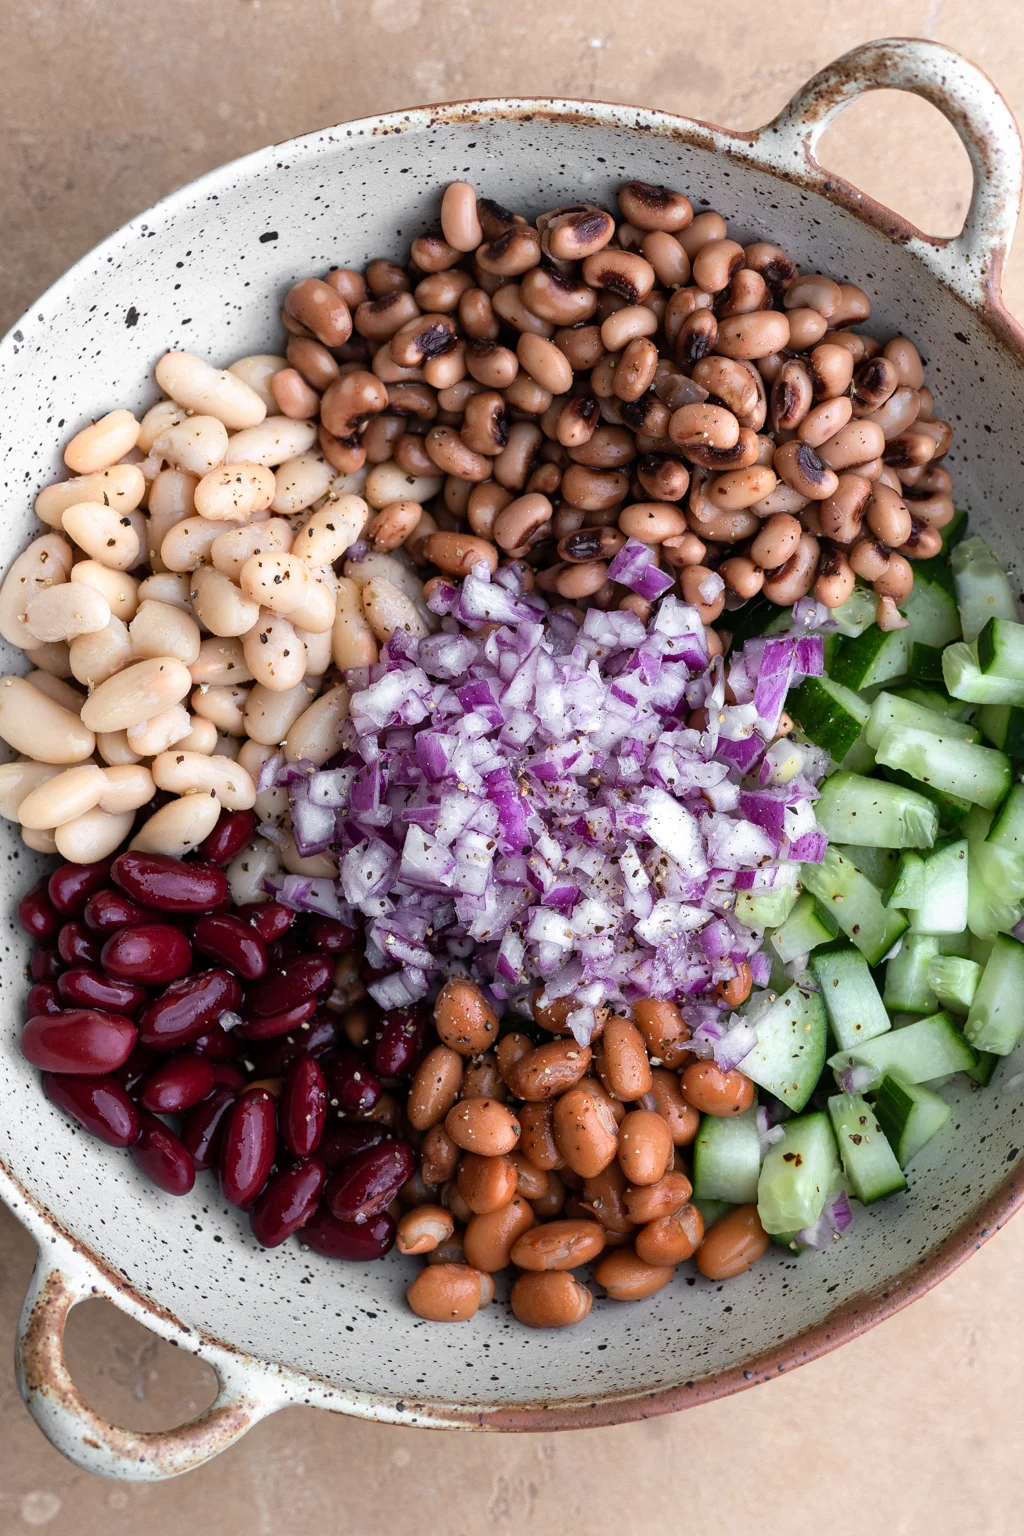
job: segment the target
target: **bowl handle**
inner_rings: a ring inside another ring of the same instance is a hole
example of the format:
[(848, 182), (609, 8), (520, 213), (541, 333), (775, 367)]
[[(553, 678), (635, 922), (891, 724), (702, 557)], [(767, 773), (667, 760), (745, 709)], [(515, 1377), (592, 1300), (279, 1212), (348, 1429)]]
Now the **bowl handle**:
[(131, 1481), (157, 1481), (178, 1475), (203, 1464), (235, 1442), (258, 1421), (286, 1403), (287, 1395), (274, 1387), (271, 1377), (244, 1357), (205, 1346), (197, 1352), (215, 1368), (221, 1385), (215, 1402), (193, 1421), (169, 1430), (154, 1432), (129, 1430), (111, 1424), (84, 1401), (67, 1369), (63, 1340), (66, 1319), (73, 1306), (91, 1296), (110, 1293), (90, 1259), (67, 1246), (57, 1267), (41, 1250), (20, 1317), (16, 1342), (16, 1367), (19, 1390), (31, 1414), (47, 1439), (79, 1468), (108, 1478)]
[[(752, 155), (797, 178), (811, 174), (822, 190), (834, 196), (838, 179), (823, 170), (814, 153), (825, 129), (846, 106), (871, 89), (906, 90), (931, 102), (953, 126), (966, 149), (973, 171), (973, 190), (963, 229), (951, 240), (935, 240), (916, 234), (902, 241), (938, 277), (975, 308), (999, 299), (1001, 276), (1020, 210), (1024, 159), (1019, 128), (1002, 95), (982, 70), (945, 46), (924, 39), (879, 39), (855, 48), (824, 68), (801, 88), (778, 116), (749, 140)], [(849, 192), (861, 202), (864, 197), (850, 187)]]

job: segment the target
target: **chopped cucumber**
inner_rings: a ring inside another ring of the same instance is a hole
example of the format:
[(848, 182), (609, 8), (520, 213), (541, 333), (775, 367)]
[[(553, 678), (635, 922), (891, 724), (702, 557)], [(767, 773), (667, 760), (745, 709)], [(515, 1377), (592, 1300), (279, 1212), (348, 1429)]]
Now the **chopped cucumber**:
[(973, 999), (964, 1030), (966, 1038), (973, 1047), (999, 1055), (1007, 1055), (1014, 1049), (1024, 1032), (1024, 944), (1007, 934), (1000, 933), (996, 938)]
[(885, 908), (879, 891), (851, 862), (840, 855), (834, 847), (829, 847), (821, 864), (801, 866), (801, 879), (804, 887), (818, 897), (832, 913), (839, 927), (864, 955), (870, 965), (876, 965), (884, 958), (909, 925), (906, 917), (899, 910)]
[(915, 563), (913, 587), (906, 600), (899, 605), (910, 626), (901, 632), (913, 644), (921, 644), (940, 649), (961, 638), (961, 622), (949, 569), (942, 557)]
[(831, 610), (829, 616), (830, 620), (836, 627), (839, 634), (854, 637), (861, 634), (874, 623), (877, 604), (877, 598), (871, 589), (858, 583), (845, 603)]
[(759, 594), (740, 608), (729, 614), (729, 630), (733, 637), (733, 644), (739, 649), (748, 638), (785, 632), (791, 624), (791, 611), (774, 603)]
[(852, 946), (842, 946), (815, 956), (811, 962), (811, 969), (819, 987), (834, 1038), (841, 1049), (847, 1049), (860, 1042), (874, 1038), (890, 1029), (890, 1020), (864, 956)]
[(887, 964), (883, 997), (886, 1007), (892, 1010), (916, 1014), (930, 1013), (937, 1009), (938, 1003), (927, 981), (928, 965), (939, 953), (938, 938), (927, 935), (916, 936), (907, 933), (903, 938), (900, 950)]
[(938, 831), (938, 812), (924, 796), (896, 785), (846, 772), (839, 771), (826, 780), (815, 808), (816, 819), (830, 839), (848, 844), (895, 848), (932, 846)]
[(906, 699), (938, 714), (963, 721), (973, 714), (974, 708), (971, 704), (949, 697), (941, 683), (937, 687), (929, 688), (912, 685), (902, 685), (892, 691), (895, 696)]
[(987, 1086), (993, 1077), (996, 1067), (1002, 1058), (994, 1053), (983, 1051), (977, 1052), (978, 1060), (976, 1067), (969, 1070), (965, 1075), (980, 1086)]
[(890, 728), (902, 726), (916, 728), (938, 736), (952, 737), (975, 743), (980, 741), (981, 733), (977, 728), (914, 702), (905, 695), (882, 691), (875, 698), (871, 706), (869, 719), (865, 729), (865, 736), (871, 747), (877, 749), (883, 737)]
[(785, 1123), (785, 1137), (769, 1148), (762, 1166), (758, 1184), (758, 1214), (765, 1232), (778, 1234), (791, 1233), (815, 1225), (839, 1174), (836, 1142), (828, 1116), (820, 1111), (795, 1118)]
[(875, 768), (875, 756), (862, 731), (847, 753), (839, 762), (837, 766), (847, 771), (855, 773), (868, 774)]
[(793, 986), (757, 1017), (755, 1027), (759, 1042), (741, 1063), (745, 1075), (796, 1111), (802, 1109), (809, 1099), (822, 1072), (827, 1045), (827, 1022), (825, 1009), (820, 996)]
[(956, 508), (952, 520), (941, 530), (942, 544), (942, 556), (947, 556), (955, 546), (966, 537), (969, 517), (966, 509)]
[(838, 1053), (828, 1059), (828, 1064), (837, 1074), (851, 1067), (866, 1067), (872, 1071), (876, 1082), (889, 1075), (908, 1083), (928, 1082), (970, 1069), (976, 1064), (975, 1052), (947, 1013), (940, 1012)]
[(772, 928), (784, 922), (797, 902), (800, 892), (795, 884), (785, 885), (777, 885), (768, 890), (755, 892), (741, 891), (736, 893), (734, 911), (736, 919), (749, 928)]
[(705, 1233), (716, 1222), (735, 1208), (731, 1203), (719, 1200), (703, 1199), (694, 1196), (691, 1203), (699, 1210), (704, 1222)]
[(771, 936), (771, 943), (780, 960), (785, 964), (834, 939), (838, 933), (838, 926), (829, 910), (825, 907), (809, 892), (805, 892), (799, 899), (788, 918)]
[(894, 1153), (871, 1106), (860, 1095), (842, 1094), (828, 1099), (828, 1108), (843, 1168), (857, 1198), (865, 1205), (907, 1188), (907, 1183)]
[(868, 719), (870, 708), (857, 694), (826, 676), (808, 678), (787, 696), (786, 709), (805, 736), (812, 742), (828, 751), (834, 761), (841, 761), (854, 745)]
[(831, 675), (834, 680), (850, 689), (862, 690), (909, 674), (911, 642), (907, 628), (885, 632), (873, 625), (857, 637), (845, 637), (840, 639), (832, 662)]
[(940, 1095), (932, 1090), (905, 1082), (888, 1075), (883, 1078), (875, 1096), (875, 1112), (900, 1165), (904, 1169), (931, 1138), (951, 1117), (952, 1109)]
[(961, 838), (940, 844), (924, 857), (924, 876), (922, 898), (911, 914), (911, 932), (918, 934), (962, 933), (967, 927), (969, 894), (968, 847), (966, 839)]
[(1024, 626), (1009, 619), (993, 617), (987, 621), (977, 638), (976, 651), (979, 667), (982, 673), (1024, 682)]
[(886, 766), (880, 766), (879, 771), (886, 780), (913, 789), (929, 800), (935, 807), (938, 814), (940, 834), (947, 834), (960, 827), (971, 809), (971, 801), (945, 793), (903, 771)]
[(972, 536), (961, 541), (952, 552), (950, 561), (957, 603), (960, 613), (963, 636), (966, 641), (974, 640), (991, 616), (1014, 620), (1016, 616), (1014, 601), (1007, 576), (988, 545), (980, 537)]
[(746, 1204), (756, 1202), (760, 1161), (760, 1139), (756, 1122), (757, 1108), (752, 1108), (736, 1117), (703, 1115), (693, 1150), (693, 1190), (696, 1198), (718, 1200), (733, 1204)]
[(988, 741), (1011, 757), (1017, 759), (1024, 757), (1024, 709), (1006, 704), (990, 704), (982, 707), (978, 712), (977, 719), (983, 734)]
[[(1021, 902), (1024, 897), (1024, 859), (1005, 844), (989, 842), (987, 836), (994, 817), (980, 807), (974, 807), (965, 826), (968, 843), (968, 927), (979, 939), (992, 940), (997, 932), (1012, 929), (1021, 918)], [(971, 958), (980, 958), (972, 951)]]
[(1003, 678), (991, 673), (983, 673), (980, 668), (974, 645), (965, 641), (948, 646), (943, 653), (943, 676), (947, 691), (955, 698), (979, 704), (999, 704), (1024, 705), (1024, 682)]
[(970, 959), (939, 954), (930, 961), (927, 972), (927, 982), (942, 1007), (958, 1015), (968, 1013), (982, 974), (983, 967)]
[(854, 865), (856, 869), (881, 891), (887, 890), (893, 878), (900, 856), (896, 850), (836, 844), (836, 851)]
[(1024, 783), (1018, 782), (1011, 787), (1005, 799), (996, 811), (986, 838), (987, 842), (1024, 857)]
[(914, 850), (905, 850), (901, 855), (893, 881), (885, 897), (885, 902), (887, 906), (908, 910), (917, 909), (924, 897), (924, 879), (925, 863), (923, 857)]
[(1010, 787), (1011, 769), (1009, 759), (1001, 752), (946, 735), (940, 736), (909, 726), (896, 726), (886, 732), (876, 747), (876, 755), (879, 763), (904, 772), (940, 791), (992, 809), (1003, 799)]
[(943, 681), (942, 664), (942, 648), (915, 642), (911, 647), (910, 674), (918, 682), (942, 686)]

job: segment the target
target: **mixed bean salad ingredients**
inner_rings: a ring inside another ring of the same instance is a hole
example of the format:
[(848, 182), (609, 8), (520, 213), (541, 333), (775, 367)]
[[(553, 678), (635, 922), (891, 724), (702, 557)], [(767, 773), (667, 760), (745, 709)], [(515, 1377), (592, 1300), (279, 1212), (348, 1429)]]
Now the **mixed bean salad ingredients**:
[(35, 941), (22, 1046), (52, 1104), (132, 1160), (165, 1194), (184, 1195), (209, 1170), (267, 1248), (289, 1239), (342, 1261), (423, 1255), (407, 1299), (422, 1319), (464, 1321), (495, 1298), (495, 1275), (512, 1270), (511, 1309), (530, 1328), (574, 1325), (591, 1310), (583, 1266), (614, 1301), (650, 1297), (689, 1259), (713, 1282), (742, 1274), (776, 1242), (793, 1251), (830, 1248), (862, 1205), (907, 1189), (906, 1168), (952, 1114), (941, 1084), (959, 1074), (982, 1086), (1024, 1031), (1024, 637), (1005, 572), (953, 505), (949, 442), (910, 339), (865, 335), (871, 302), (859, 287), (798, 268), (777, 245), (733, 241), (722, 218), (669, 189), (629, 182), (615, 212), (585, 203), (526, 219), (456, 182), (443, 194), (440, 230), (414, 240), (407, 266), (386, 258), (301, 279), (285, 295), (283, 353), (243, 357), (225, 370), (175, 350), (155, 364), (162, 397), (141, 419), (119, 407), (76, 433), (63, 452), (72, 476), (38, 492), (43, 533), (14, 561), (0, 588), (0, 632), (32, 669), (0, 679), (0, 807), (32, 849), (64, 861), (21, 900), (18, 919)]

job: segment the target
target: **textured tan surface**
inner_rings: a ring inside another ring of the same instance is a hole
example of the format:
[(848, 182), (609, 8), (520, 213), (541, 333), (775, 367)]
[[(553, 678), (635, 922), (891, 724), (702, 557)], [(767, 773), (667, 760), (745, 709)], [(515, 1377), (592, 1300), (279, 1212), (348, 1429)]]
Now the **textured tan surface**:
[[(54, 1536), (191, 1536), (197, 1528), (224, 1536), (480, 1536), (610, 1536), (641, 1520), (652, 1536), (697, 1530), (710, 1536), (756, 1529), (764, 1536), (860, 1536), (870, 1522), (894, 1536), (1016, 1536), (1024, 1526), (1020, 1391), (1024, 1354), (1018, 1295), (1024, 1263), (1024, 1222), (1018, 1222), (929, 1297), (861, 1340), (775, 1384), (670, 1420), (559, 1436), (483, 1438), (389, 1429), (293, 1410), (265, 1423), (218, 1462), (174, 1484), (143, 1488), (106, 1485), (77, 1472), (46, 1445), (20, 1405), (9, 1364), (11, 1338), (32, 1259), (32, 1243), (2, 1208), (0, 1215), (0, 1534), (45, 1528)], [(214, 165), (273, 140), (378, 110), (483, 94), (554, 94), (639, 102), (742, 127), (767, 119), (814, 69), (861, 40), (888, 34), (929, 35), (958, 48), (990, 71), (1019, 115), (1024, 115), (1024, 34), (1015, 0), (765, 0), (695, 5), (675, 0), (312, 0), (8, 0), (0, 15), (0, 156), (0, 329), (85, 249), (157, 197)], [(883, 92), (855, 106), (827, 136), (821, 158), (933, 234), (957, 229), (969, 194), (968, 164), (951, 131), (925, 104)], [(68, 1345), (71, 1368), (89, 1400), (120, 1423), (155, 1429), (195, 1414), (212, 1396), (208, 1372), (98, 1303), (73, 1313)], [(1007, 276), (1008, 304), (1024, 315), (1024, 240)]]

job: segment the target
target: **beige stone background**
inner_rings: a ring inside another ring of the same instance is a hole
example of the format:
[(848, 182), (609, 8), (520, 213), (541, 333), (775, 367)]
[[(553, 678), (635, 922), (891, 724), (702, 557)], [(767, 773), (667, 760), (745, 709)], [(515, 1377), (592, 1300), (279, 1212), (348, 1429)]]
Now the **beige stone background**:
[[(292, 1409), (264, 1423), (217, 1462), (169, 1485), (113, 1486), (77, 1472), (46, 1444), (19, 1404), (9, 1347), (33, 1256), (31, 1241), (0, 1207), (0, 1536), (44, 1528), (52, 1536), (193, 1536), (481, 1536), (611, 1536), (639, 1524), (652, 1535), (860, 1536), (870, 1528), (895, 1536), (1018, 1536), (1024, 1529), (1024, 1437), (1020, 1401), (1024, 1340), (1019, 1301), (1024, 1264), (1024, 1221), (1016, 1223), (923, 1301), (852, 1345), (767, 1387), (677, 1417), (597, 1431), (500, 1438), (393, 1429)], [(376, 111), (476, 95), (553, 94), (640, 103), (744, 128), (768, 119), (811, 72), (858, 42), (881, 35), (925, 35), (955, 46), (985, 68), (1024, 116), (1024, 18), (1017, 0), (592, 0), (6, 0), (0, 9), (0, 331), (79, 254), (150, 202), (211, 167), (273, 140)], [(951, 129), (924, 103), (881, 92), (853, 107), (829, 133), (821, 159), (935, 235), (958, 229), (970, 190), (968, 162)], [(75, 1312), (67, 1341), (72, 1369), (89, 1400), (119, 1423), (162, 1428), (191, 1416), (211, 1398), (209, 1373), (98, 1302)], [(1007, 301), (1024, 315), (1024, 239), (1008, 271)]]

